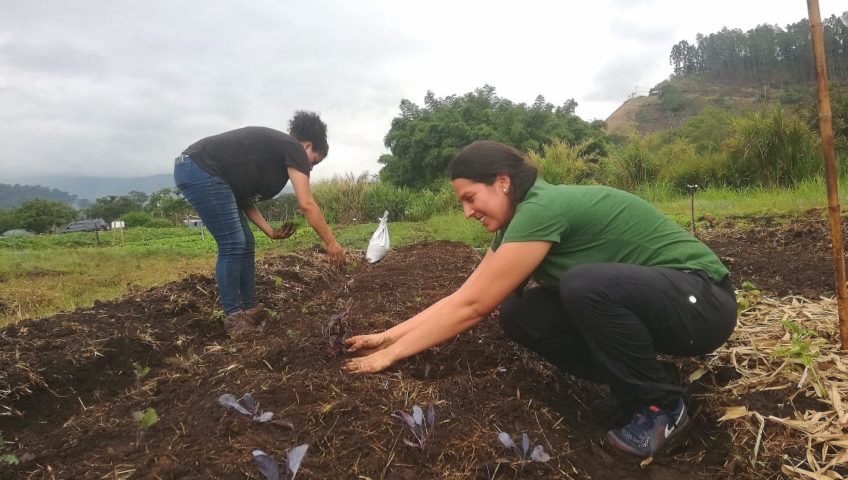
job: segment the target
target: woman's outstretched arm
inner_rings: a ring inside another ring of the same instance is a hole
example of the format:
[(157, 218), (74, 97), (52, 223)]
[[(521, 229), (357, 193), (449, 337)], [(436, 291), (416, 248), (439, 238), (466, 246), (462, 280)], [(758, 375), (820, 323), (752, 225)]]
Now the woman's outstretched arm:
[[(403, 333), (391, 341), (389, 345), (374, 351), (365, 344), (363, 348), (374, 353), (347, 362), (346, 369), (355, 373), (369, 373), (383, 370), (397, 361), (439, 344), (470, 328), (491, 312), (532, 273), (545, 257), (551, 246), (551, 242), (517, 242), (502, 244), (499, 249), (481, 263), (469, 279), (454, 293), (403, 323), (390, 330)], [(347, 341), (353, 352), (356, 348), (360, 337), (353, 337)]]

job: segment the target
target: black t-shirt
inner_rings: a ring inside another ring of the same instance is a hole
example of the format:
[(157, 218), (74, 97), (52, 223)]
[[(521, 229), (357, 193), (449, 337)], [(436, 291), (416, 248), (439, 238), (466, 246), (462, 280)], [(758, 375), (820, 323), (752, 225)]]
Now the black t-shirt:
[(311, 165), (301, 142), (288, 134), (267, 127), (245, 127), (201, 139), (190, 146), (182, 153), (188, 156), (208, 173), (222, 178), (230, 185), (238, 202), (269, 200), (281, 191), (289, 179), (287, 168), (292, 167), (308, 176), (311, 170)]

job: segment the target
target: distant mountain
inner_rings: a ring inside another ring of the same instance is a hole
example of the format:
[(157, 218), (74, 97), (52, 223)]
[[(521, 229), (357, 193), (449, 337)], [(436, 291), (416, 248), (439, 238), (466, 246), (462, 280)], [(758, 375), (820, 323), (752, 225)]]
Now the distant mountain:
[[(67, 192), (80, 200), (88, 200), (92, 202), (101, 197), (126, 195), (133, 190), (150, 194), (162, 189), (175, 187), (172, 174), (159, 174), (142, 177), (81, 177), (53, 176), (33, 177), (20, 179), (17, 183), (48, 187), (44, 190), (56, 189)], [(291, 185), (287, 184), (282, 193), (294, 193)], [(39, 198), (48, 198), (44, 195)], [(71, 203), (64, 200), (59, 200), (67, 203)]]
[(131, 191), (138, 191), (150, 194), (163, 188), (174, 187), (173, 174), (160, 174), (141, 177), (85, 177), (51, 176), (34, 177), (23, 179), (22, 183), (44, 186), (65, 191), (82, 199), (93, 201), (99, 198), (114, 195), (118, 196), (127, 194)]
[(80, 199), (75, 195), (70, 194), (66, 192), (37, 185), (4, 184), (0, 183), (0, 208), (16, 208), (28, 201), (35, 199), (43, 199), (61, 202), (73, 206), (80, 206)]

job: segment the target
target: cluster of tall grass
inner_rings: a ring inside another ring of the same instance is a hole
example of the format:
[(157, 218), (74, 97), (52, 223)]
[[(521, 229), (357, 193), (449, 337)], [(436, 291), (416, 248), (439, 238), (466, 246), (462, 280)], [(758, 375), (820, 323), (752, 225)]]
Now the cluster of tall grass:
[[(391, 221), (420, 221), (428, 219), (434, 215), (460, 209), (448, 179), (435, 183), (426, 189), (416, 190), (405, 187), (398, 187), (385, 182), (381, 182), (367, 174), (358, 175), (348, 174), (317, 183), (312, 186), (313, 195), (329, 224), (339, 224), (371, 223), (388, 211)], [(264, 206), (259, 206), (265, 213), (283, 211), (290, 212), (294, 210), (284, 204), (294, 204), (293, 195), (278, 198)]]

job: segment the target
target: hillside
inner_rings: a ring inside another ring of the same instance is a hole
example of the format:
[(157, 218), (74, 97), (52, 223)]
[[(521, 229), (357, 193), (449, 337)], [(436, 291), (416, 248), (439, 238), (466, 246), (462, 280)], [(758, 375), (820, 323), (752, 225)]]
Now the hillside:
[(35, 199), (43, 199), (61, 202), (73, 206), (80, 206), (86, 202), (80, 200), (77, 196), (60, 190), (48, 188), (40, 185), (34, 185), (6, 184), (0, 183), (0, 208), (16, 208), (28, 201)]
[(149, 194), (165, 188), (174, 187), (173, 174), (160, 174), (142, 177), (80, 177), (58, 176), (46, 176), (26, 178), (24, 183), (44, 186), (65, 191), (82, 199), (93, 201), (99, 198), (112, 195), (118, 196), (127, 194), (131, 191), (139, 191)]
[(777, 88), (724, 85), (700, 79), (696, 76), (672, 77), (653, 88), (665, 92), (661, 95), (641, 96), (628, 99), (606, 119), (605, 133), (624, 135), (631, 133), (644, 134), (678, 127), (707, 107), (712, 106), (734, 112), (740, 112), (756, 108), (763, 102), (770, 103), (780, 101), (784, 103), (797, 102), (798, 96), (813, 95), (814, 86), (794, 86), (783, 89)]

